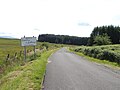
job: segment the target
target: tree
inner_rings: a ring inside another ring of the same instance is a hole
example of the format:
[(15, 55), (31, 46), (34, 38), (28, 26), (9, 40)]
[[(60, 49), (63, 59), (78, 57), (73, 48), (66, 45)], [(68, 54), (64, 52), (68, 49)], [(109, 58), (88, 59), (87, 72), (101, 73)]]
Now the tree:
[(96, 36), (101, 35), (107, 34), (110, 38), (112, 43), (115, 44), (120, 44), (120, 27), (118, 26), (108, 25), (110, 26), (107, 26), (95, 27), (92, 32), (89, 40), (88, 45), (92, 45), (95, 44), (94, 40)]
[(61, 35), (47, 34), (43, 34), (38, 36), (38, 41), (43, 42), (57, 43), (60, 44), (66, 44), (79, 45), (87, 45), (88, 39), (90, 38), (86, 37), (78, 37), (65, 35)]
[(97, 45), (106, 45), (111, 44), (111, 42), (110, 37), (106, 34), (102, 34), (104, 35), (99, 35), (94, 38), (94, 43)]

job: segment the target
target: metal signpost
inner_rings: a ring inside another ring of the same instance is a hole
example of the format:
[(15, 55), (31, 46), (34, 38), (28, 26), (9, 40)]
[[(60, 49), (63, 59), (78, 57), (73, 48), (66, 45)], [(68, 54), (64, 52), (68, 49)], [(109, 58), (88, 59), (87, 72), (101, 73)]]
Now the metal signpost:
[(36, 40), (37, 42), (36, 37), (32, 36), (34, 37), (25, 37), (25, 36), (21, 38), (21, 46), (25, 47), (24, 48), (24, 58), (26, 61), (26, 46), (33, 46), (34, 48), (34, 59), (35, 57), (35, 52)]

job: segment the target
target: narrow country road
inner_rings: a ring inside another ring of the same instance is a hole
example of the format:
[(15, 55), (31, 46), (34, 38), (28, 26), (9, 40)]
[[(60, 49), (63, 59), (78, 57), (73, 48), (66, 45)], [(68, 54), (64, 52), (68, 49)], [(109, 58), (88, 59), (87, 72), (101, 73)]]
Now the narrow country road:
[(83, 58), (79, 56), (69, 52), (64, 48), (62, 48), (52, 55), (49, 59), (49, 63), (48, 63), (46, 72), (45, 79), (43, 86), (44, 86), (43, 90), (120, 90), (120, 71), (116, 71), (106, 67), (102, 65), (96, 64), (92, 62), (88, 61)]

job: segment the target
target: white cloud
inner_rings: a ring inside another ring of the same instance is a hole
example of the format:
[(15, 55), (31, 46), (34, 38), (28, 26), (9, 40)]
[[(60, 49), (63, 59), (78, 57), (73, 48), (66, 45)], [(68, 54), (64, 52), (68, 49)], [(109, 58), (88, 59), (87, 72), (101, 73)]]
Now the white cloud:
[[(118, 19), (120, 12), (119, 0), (1, 0), (0, 3), (0, 32), (8, 33), (12, 33), (12, 35), (19, 38), (25, 35), (28, 36), (38, 36), (38, 34), (46, 33), (55, 34), (64, 34), (78, 36), (89, 36), (95, 26), (107, 25), (111, 24), (115, 25), (119, 25), (120, 23), (120, 19)], [(92, 26), (86, 27), (88, 26), (81, 27), (83, 26), (77, 25), (80, 23), (87, 23), (91, 25)]]

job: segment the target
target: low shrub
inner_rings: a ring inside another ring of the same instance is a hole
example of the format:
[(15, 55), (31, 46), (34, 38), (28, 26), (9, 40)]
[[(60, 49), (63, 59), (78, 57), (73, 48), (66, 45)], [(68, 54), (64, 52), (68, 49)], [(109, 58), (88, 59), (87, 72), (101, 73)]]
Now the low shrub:
[(110, 45), (111, 46), (107, 45), (109, 46), (96, 46), (92, 47), (94, 46), (90, 47), (82, 47), (74, 49), (75, 52), (80, 52), (84, 54), (84, 55), (88, 55), (88, 56), (103, 60), (107, 60), (111, 62), (115, 62), (119, 64), (120, 64), (120, 52), (118, 51), (120, 48), (120, 46), (118, 45), (116, 46), (112, 45), (114, 46)]

